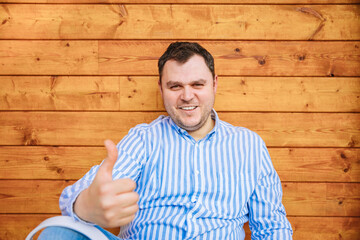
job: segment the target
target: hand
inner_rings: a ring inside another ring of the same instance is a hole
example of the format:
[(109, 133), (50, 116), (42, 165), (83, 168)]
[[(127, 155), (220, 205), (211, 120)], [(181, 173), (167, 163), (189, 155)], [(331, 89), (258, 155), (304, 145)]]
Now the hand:
[(74, 212), (82, 219), (94, 223), (102, 227), (106, 227), (110, 228), (122, 226), (128, 224), (133, 220), (138, 209), (137, 203), (139, 198), (138, 194), (134, 190), (136, 186), (135, 182), (130, 179), (120, 179), (113, 181), (112, 176), (112, 171), (118, 156), (118, 153), (115, 144), (110, 140), (106, 140), (104, 144), (107, 150), (108, 155), (100, 167), (91, 185), (80, 194), (74, 204)]

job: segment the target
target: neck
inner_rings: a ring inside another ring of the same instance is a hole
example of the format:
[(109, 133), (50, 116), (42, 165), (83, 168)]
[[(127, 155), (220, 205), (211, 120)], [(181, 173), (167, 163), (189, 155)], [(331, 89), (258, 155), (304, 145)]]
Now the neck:
[(188, 131), (189, 135), (191, 136), (197, 141), (203, 138), (213, 129), (215, 125), (215, 121), (211, 118), (211, 114), (210, 114), (204, 125), (199, 129), (194, 131)]

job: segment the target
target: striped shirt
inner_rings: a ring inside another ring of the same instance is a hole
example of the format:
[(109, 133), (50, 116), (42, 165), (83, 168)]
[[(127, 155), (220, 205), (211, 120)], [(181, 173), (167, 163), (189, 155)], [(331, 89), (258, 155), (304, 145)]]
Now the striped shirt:
[[(219, 119), (214, 109), (211, 114), (215, 122), (215, 128), (202, 139), (197, 141), (184, 130), (180, 128), (167, 116), (161, 116), (149, 124), (141, 124), (131, 129), (117, 146), (119, 153), (118, 159), (113, 170), (113, 179), (126, 178), (131, 178), (138, 184), (135, 190), (139, 195), (139, 209), (134, 220), (128, 225), (121, 227), (119, 237), (125, 239), (244, 239), (245, 234), (243, 228), (244, 223), (248, 221), (253, 239), (292, 239), (292, 230), (281, 201), (282, 197), (282, 189), (280, 180), (273, 166), (266, 147), (261, 138), (255, 133), (245, 128), (233, 126)], [(72, 207), (75, 200), (79, 193), (90, 185), (96, 174), (99, 166), (94, 166), (84, 177), (71, 186), (65, 188), (60, 198), (60, 209), (64, 215), (69, 215), (81, 221), (75, 214)]]

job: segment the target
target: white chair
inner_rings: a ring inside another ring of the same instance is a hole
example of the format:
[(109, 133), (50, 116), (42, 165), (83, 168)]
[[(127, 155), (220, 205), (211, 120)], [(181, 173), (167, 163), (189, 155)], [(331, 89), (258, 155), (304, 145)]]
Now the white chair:
[(39, 231), (44, 228), (54, 226), (63, 227), (71, 229), (76, 231), (82, 234), (90, 239), (99, 240), (108, 240), (108, 239), (105, 234), (104, 234), (98, 229), (94, 227), (78, 222), (74, 221), (71, 217), (67, 216), (56, 216), (45, 220), (39, 224), (36, 228), (29, 233), (25, 240), (32, 240), (34, 235)]

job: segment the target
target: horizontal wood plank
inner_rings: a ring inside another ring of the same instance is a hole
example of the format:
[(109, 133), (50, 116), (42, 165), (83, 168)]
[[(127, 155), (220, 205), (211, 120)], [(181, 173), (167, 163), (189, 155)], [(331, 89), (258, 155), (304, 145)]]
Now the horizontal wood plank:
[(2, 86), (0, 90), (0, 99), (4, 99), (0, 103), (0, 110), (99, 110), (97, 111), (119, 110), (119, 93), (124, 91), (119, 86), (119, 77), (87, 76), (89, 77), (80, 76), (75, 77), (63, 76), (0, 76), (0, 85)]
[(360, 0), (2, 0), (1, 3), (47, 3), (52, 4), (56, 3), (67, 4), (82, 4), (86, 3), (95, 4), (129, 4), (182, 4), (349, 4), (360, 3)]
[[(218, 80), (218, 86), (215, 104), (215, 108), (219, 111), (260, 111), (283, 112), (289, 111), (294, 112), (298, 111), (303, 112), (358, 112), (360, 109), (360, 78), (316, 78), (294, 77), (290, 78), (286, 77), (222, 77), (220, 76)], [(160, 93), (157, 85), (158, 77), (120, 77), (120, 110), (131, 111), (135, 110), (146, 111), (160, 111), (164, 109)]]
[[(359, 205), (360, 203), (360, 183), (299, 183), (283, 182), (283, 202), (288, 215), (295, 216), (360, 216), (360, 211)], [(68, 185), (73, 183), (73, 181), (52, 180), (0, 180), (0, 213), (59, 213), (58, 199), (63, 189)]]
[[(100, 164), (106, 155), (105, 147), (43, 147), (37, 146), (15, 147), (11, 147), (2, 146), (0, 149), (0, 179), (42, 179), (75, 180), (81, 178), (94, 165)], [(351, 149), (341, 148), (268, 148), (274, 165), (282, 181), (293, 182), (360, 182), (360, 149), (355, 148)]]
[[(66, 146), (73, 145), (79, 146), (84, 145), (91, 145), (102, 146), (103, 140), (108, 138), (118, 142), (131, 128), (140, 123), (149, 123), (160, 115), (165, 114), (161, 112), (80, 112), (0, 112), (0, 145), (62, 145)], [(220, 118), (236, 126), (246, 127), (258, 133), (265, 141), (269, 147), (281, 146), (285, 147), (360, 147), (360, 131), (359, 124), (360, 114), (314, 113), (219, 113)]]
[[(360, 218), (352, 217), (288, 217), (288, 218), (294, 230), (293, 239), (298, 240), (308, 240), (311, 235), (313, 240), (336, 240), (340, 239), (347, 240), (356, 240), (360, 233), (357, 226), (360, 224)], [(57, 215), (53, 214), (0, 214), (0, 239), (22, 240), (26, 237), (28, 233), (44, 220)], [(250, 240), (250, 231), (247, 222), (244, 227), (246, 234), (246, 240)], [(115, 229), (108, 229), (114, 234), (118, 234), (118, 229), (114, 228)], [(22, 225), (18, 225), (20, 221)]]
[[(360, 42), (312, 42), (278, 41), (274, 42), (252, 41), (200, 41), (199, 43), (209, 51), (214, 56), (215, 62), (215, 72), (220, 75), (273, 76), (360, 76)], [(171, 42), (163, 41), (99, 41), (99, 73), (106, 75), (158, 75), (157, 60)]]
[[(11, 76), (0, 76), (0, 100), (0, 110), (53, 110), (118, 111), (165, 111), (157, 84), (158, 77), (144, 76), (123, 76), (119, 77), (105, 76)], [(222, 111), (307, 112), (360, 112), (360, 78), (329, 78), (283, 77), (220, 77), (217, 91), (215, 109)]]
[[(47, 41), (1, 40), (0, 45), (0, 75), (115, 75), (158, 75), (157, 60), (171, 42), (167, 41), (99, 41), (95, 40), (83, 41)], [(199, 43), (211, 52), (215, 59), (215, 69), (217, 74), (222, 75), (259, 76), (360, 76), (360, 42), (355, 41), (333, 42), (316, 42), (310, 41), (306, 42), (286, 41), (269, 42), (257, 41), (200, 41)]]
[(86, 75), (96, 75), (98, 72), (98, 41), (71, 41), (70, 43), (66, 41), (26, 41), (24, 40), (14, 41), (5, 40), (0, 42), (0, 74), (2, 75), (6, 74), (25, 75), (29, 74), (50, 75), (54, 74), (73, 75), (83, 74)]
[(359, 17), (360, 7), (356, 5), (231, 5), (163, 5), (113, 4), (109, 5), (97, 4), (63, 4), (59, 5), (39, 4), (4, 4), (0, 11), (0, 15), (4, 18), (0, 31), (1, 39), (138, 39), (230, 39), (235, 40), (239, 39), (250, 40), (360, 40)]

